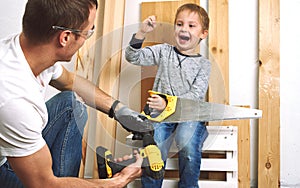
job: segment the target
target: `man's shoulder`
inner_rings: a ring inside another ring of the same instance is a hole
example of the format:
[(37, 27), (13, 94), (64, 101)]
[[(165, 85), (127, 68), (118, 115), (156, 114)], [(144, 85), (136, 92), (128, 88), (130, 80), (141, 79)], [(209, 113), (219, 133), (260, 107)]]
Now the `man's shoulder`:
[(18, 39), (19, 34), (12, 34), (14, 35), (10, 35), (4, 38), (0, 39), (0, 59), (4, 59), (3, 58), (10, 50), (11, 49), (16, 47), (16, 42), (17, 42), (19, 41), (15, 39)]
[(13, 42), (14, 42), (14, 40), (21, 34), (12, 34), (5, 37), (1, 38), (0, 39), (0, 43), (1, 47), (7, 45), (8, 45)]

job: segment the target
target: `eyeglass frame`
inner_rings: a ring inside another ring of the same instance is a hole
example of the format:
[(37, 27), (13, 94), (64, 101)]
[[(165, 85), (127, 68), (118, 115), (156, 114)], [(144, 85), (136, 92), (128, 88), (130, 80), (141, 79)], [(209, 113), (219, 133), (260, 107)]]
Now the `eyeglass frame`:
[(91, 37), (93, 35), (94, 31), (94, 26), (93, 29), (85, 31), (83, 30), (69, 28), (61, 26), (57, 26), (55, 25), (51, 27), (53, 28), (51, 29), (57, 30), (61, 30), (66, 31), (66, 30), (70, 31), (75, 34), (85, 37), (87, 39)]

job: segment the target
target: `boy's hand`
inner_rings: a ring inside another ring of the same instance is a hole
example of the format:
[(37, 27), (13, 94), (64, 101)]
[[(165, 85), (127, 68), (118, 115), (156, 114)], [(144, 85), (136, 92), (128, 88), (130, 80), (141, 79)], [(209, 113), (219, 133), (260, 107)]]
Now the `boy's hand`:
[(136, 34), (135, 37), (138, 39), (144, 39), (147, 33), (152, 32), (156, 26), (156, 18), (153, 14), (152, 16), (150, 16), (142, 22), (141, 26), (139, 30)]
[(152, 96), (148, 98), (147, 103), (149, 106), (149, 107), (159, 111), (163, 111), (165, 108), (167, 104), (165, 100), (166, 99), (164, 99), (158, 95), (152, 95)]

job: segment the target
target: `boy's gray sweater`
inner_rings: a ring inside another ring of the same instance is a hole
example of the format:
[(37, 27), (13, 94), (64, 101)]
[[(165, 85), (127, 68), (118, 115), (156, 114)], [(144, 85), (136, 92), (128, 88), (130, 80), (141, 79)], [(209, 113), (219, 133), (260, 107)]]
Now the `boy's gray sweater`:
[(152, 90), (171, 95), (186, 98), (200, 100), (204, 99), (207, 91), (211, 67), (209, 60), (201, 56), (202, 55), (189, 56), (182, 54), (173, 46), (168, 44), (159, 44), (153, 46), (142, 48), (135, 48), (131, 45), (128, 46), (125, 51), (125, 57), (128, 62), (135, 65), (146, 66), (157, 66), (157, 72)]

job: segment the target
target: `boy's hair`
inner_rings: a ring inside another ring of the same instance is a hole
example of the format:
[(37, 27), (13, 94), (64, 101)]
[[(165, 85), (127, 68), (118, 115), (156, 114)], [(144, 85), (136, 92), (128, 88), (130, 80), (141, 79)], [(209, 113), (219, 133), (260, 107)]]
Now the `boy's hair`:
[(200, 23), (202, 24), (203, 30), (208, 30), (209, 28), (209, 23), (210, 21), (207, 13), (205, 9), (196, 4), (190, 3), (188, 3), (183, 5), (178, 8), (175, 17), (174, 24), (176, 24), (176, 21), (179, 13), (183, 12), (181, 11), (190, 10), (188, 11), (197, 13), (200, 19)]
[(36, 43), (44, 43), (50, 41), (57, 31), (57, 30), (52, 29), (52, 26), (59, 26), (71, 28), (76, 29), (81, 29), (86, 27), (90, 12), (90, 7), (91, 9), (94, 5), (97, 9), (98, 5), (97, 0), (28, 0), (23, 18), (23, 33), (31, 42)]

